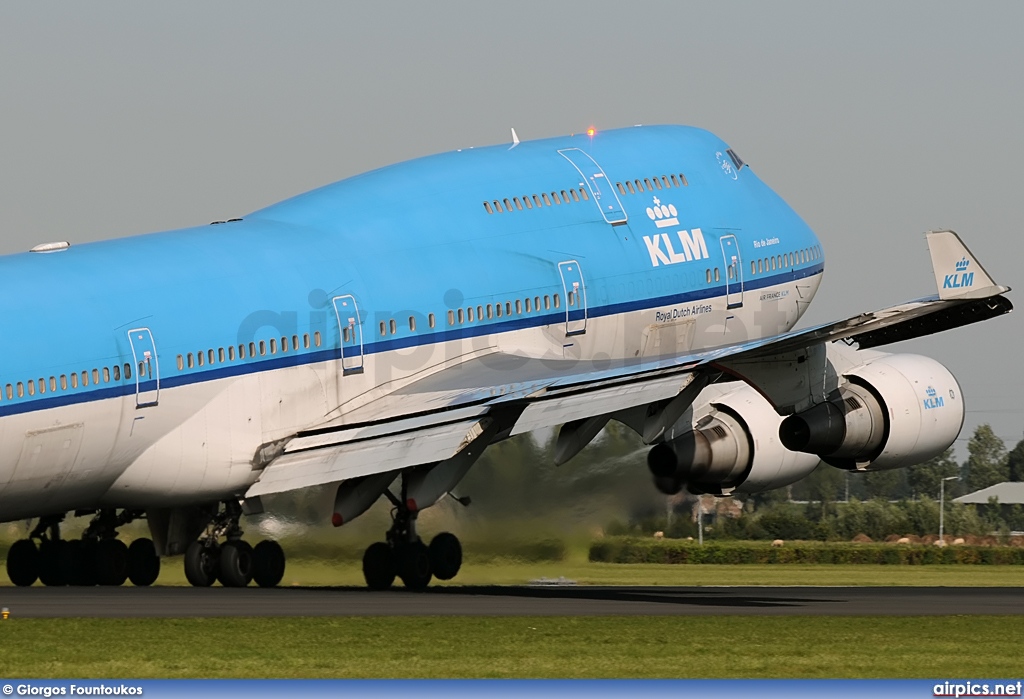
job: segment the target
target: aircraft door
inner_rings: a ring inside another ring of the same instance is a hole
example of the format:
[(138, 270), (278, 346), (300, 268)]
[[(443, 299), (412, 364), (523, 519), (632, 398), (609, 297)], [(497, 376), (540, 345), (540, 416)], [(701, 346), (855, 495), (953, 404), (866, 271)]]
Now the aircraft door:
[(606, 222), (613, 225), (620, 225), (627, 223), (627, 216), (614, 190), (614, 186), (608, 179), (604, 171), (589, 154), (577, 148), (571, 148), (557, 151), (572, 164), (586, 183), (592, 199), (597, 206)]
[(342, 295), (333, 298), (333, 303), (339, 328), (340, 345), (343, 374), (359, 373), (363, 372), (363, 344), (362, 323), (359, 308), (353, 295)]
[(725, 275), (727, 306), (730, 309), (743, 306), (743, 267), (737, 241), (733, 234), (721, 236), (720, 241), (725, 267)]
[(160, 384), (160, 374), (158, 357), (153, 336), (149, 328), (143, 327), (130, 330), (127, 333), (133, 356), (133, 370), (135, 374), (136, 388), (136, 409), (158, 406)]
[(586, 330), (588, 311), (586, 289), (582, 271), (577, 260), (559, 262), (558, 266), (565, 294), (566, 306), (566, 336), (584, 334)]

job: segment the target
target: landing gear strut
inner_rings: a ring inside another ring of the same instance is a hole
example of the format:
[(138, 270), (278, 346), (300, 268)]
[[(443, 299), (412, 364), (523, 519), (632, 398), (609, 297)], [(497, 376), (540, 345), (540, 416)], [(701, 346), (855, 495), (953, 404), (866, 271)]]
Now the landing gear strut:
[[(224, 587), (245, 587), (254, 580), (261, 587), (273, 587), (279, 584), (284, 575), (285, 557), (280, 545), (274, 541), (262, 541), (254, 548), (242, 538), (243, 532), (238, 524), (243, 510), (237, 501), (225, 501), (222, 508), (214, 515), (203, 535), (187, 547), (184, 560), (186, 578), (193, 586), (207, 587), (219, 580)], [(226, 540), (221, 544), (217, 543), (222, 536)]]
[(38, 580), (47, 586), (73, 585), (78, 586), (119, 586), (129, 579), (137, 586), (150, 586), (158, 577), (161, 562), (150, 539), (137, 539), (130, 548), (117, 538), (117, 528), (141, 516), (140, 512), (125, 510), (119, 514), (113, 508), (97, 511), (81, 539), (65, 540), (61, 538), (60, 527), (65, 515), (53, 515), (41, 518), (29, 537), (15, 542), (8, 552), (6, 567), (11, 582), (19, 586), (30, 586)]
[(387, 489), (384, 493), (394, 506), (392, 513), (392, 525), (386, 534), (386, 541), (372, 544), (366, 551), (363, 558), (363, 572), (368, 588), (375, 590), (385, 590), (392, 586), (397, 575), (410, 590), (424, 590), (434, 576), (442, 580), (453, 579), (461, 567), (462, 557), (461, 544), (455, 535), (447, 532), (436, 535), (428, 548), (416, 532), (417, 511), (408, 508), (403, 477), (402, 497), (398, 498)]

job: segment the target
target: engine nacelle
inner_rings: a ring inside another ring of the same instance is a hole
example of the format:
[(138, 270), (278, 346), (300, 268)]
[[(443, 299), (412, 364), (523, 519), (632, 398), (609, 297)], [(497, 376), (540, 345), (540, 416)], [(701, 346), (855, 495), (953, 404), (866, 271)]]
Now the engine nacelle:
[(845, 381), (826, 401), (800, 413), (787, 417), (781, 424), (779, 434), (782, 443), (789, 449), (818, 455), (829, 465), (848, 470), (883, 470), (910, 466), (939, 455), (951, 445), (961, 430), (964, 418), (964, 408), (959, 386), (947, 368), (933, 359), (916, 354), (882, 355), (842, 373)]
[(711, 385), (702, 391), (692, 407), (666, 434), (666, 441), (654, 446), (648, 454), (648, 464), (658, 489), (669, 494), (679, 492), (684, 486), (692, 493), (758, 492), (785, 486), (807, 476), (819, 463), (818, 457), (787, 450), (779, 440), (780, 417), (763, 397), (747, 384)]

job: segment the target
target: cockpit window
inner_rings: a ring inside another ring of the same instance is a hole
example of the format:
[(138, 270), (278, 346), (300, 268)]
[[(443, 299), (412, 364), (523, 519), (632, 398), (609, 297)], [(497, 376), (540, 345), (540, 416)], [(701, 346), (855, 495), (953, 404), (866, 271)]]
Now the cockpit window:
[(732, 161), (736, 169), (736, 170), (740, 170), (745, 164), (743, 160), (731, 149), (727, 149), (726, 152)]

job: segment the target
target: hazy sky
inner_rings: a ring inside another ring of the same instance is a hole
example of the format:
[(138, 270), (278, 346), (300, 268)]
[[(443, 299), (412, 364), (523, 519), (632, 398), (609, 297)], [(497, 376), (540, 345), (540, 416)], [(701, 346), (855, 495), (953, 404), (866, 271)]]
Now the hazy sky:
[[(1021, 286), (1024, 192), (1024, 79), (1024, 3), (902, 2), (589, 2), (273, 3), (243, 2), (0, 3), (0, 254), (52, 240), (83, 242), (236, 217), (304, 190), (388, 163), (459, 147), (507, 141), (511, 125), (523, 139), (646, 123), (680, 123), (701, 126), (720, 135), (804, 217), (821, 238), (828, 257), (825, 281), (806, 322), (820, 322), (934, 293), (923, 232), (934, 227), (957, 229), (999, 283)], [(1008, 442), (1017, 442), (1024, 428), (1019, 346), (1024, 338), (1024, 315), (1018, 314), (897, 347), (938, 357), (958, 376), (969, 404), (965, 435), (986, 421)]]

